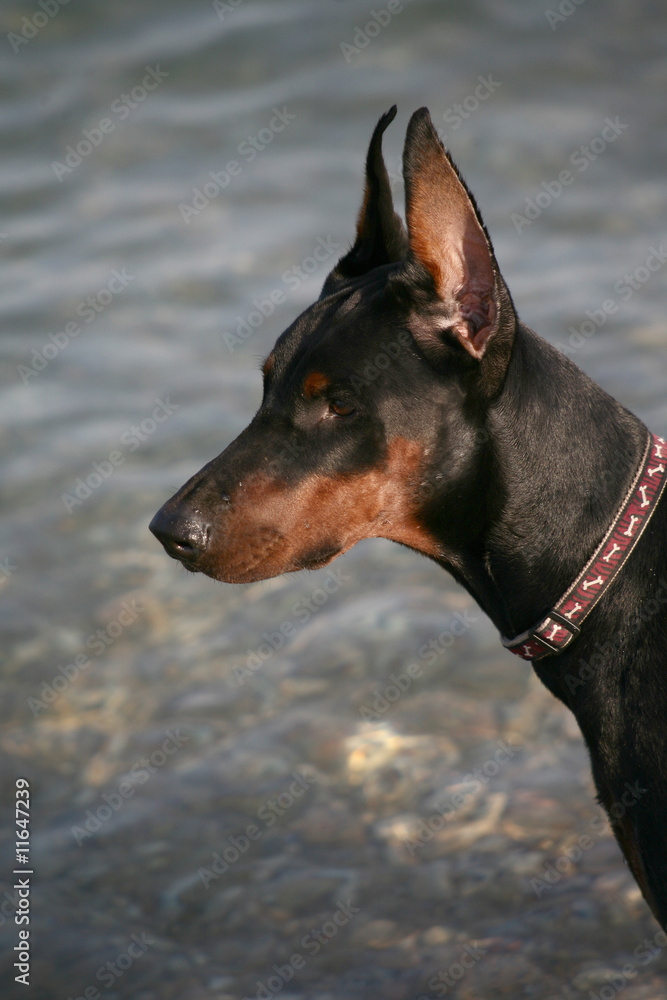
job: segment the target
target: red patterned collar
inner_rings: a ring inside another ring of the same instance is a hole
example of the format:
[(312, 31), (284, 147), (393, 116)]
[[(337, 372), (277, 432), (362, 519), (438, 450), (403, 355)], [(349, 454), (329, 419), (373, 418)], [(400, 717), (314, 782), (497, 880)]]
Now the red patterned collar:
[(502, 638), (503, 645), (513, 653), (527, 660), (539, 659), (559, 653), (568, 646), (580, 631), (581, 624), (610, 585), (631, 554), (655, 510), (667, 483), (667, 447), (664, 438), (649, 434), (644, 454), (635, 478), (611, 526), (600, 544), (576, 580), (545, 618), (532, 628), (521, 635), (512, 639)]

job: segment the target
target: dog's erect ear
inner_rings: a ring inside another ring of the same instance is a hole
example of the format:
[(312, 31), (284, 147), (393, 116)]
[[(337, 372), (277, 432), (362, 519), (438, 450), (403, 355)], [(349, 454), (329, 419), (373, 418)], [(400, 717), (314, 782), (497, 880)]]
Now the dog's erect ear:
[(324, 293), (328, 292), (336, 280), (358, 277), (378, 266), (402, 260), (408, 249), (407, 236), (401, 218), (394, 212), (390, 182), (382, 152), (382, 135), (395, 117), (397, 109), (395, 105), (379, 119), (372, 135), (366, 161), (366, 181), (363, 201), (358, 216), (355, 243), (345, 256), (340, 260), (325, 284)]
[(491, 244), (473, 199), (445, 150), (433, 125), (428, 110), (423, 108), (413, 114), (408, 127), (404, 152), (404, 173), (406, 189), (406, 209), (411, 260), (426, 270), (432, 277), (437, 295), (443, 307), (440, 332), (448, 329), (474, 358), (481, 360), (498, 329), (500, 320), (500, 279)]

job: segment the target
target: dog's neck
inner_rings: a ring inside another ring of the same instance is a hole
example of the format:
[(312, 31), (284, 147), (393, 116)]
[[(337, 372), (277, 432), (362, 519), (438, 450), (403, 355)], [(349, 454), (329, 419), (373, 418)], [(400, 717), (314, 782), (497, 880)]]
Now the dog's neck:
[(504, 635), (516, 635), (533, 625), (554, 604), (573, 581), (611, 523), (635, 473), (645, 447), (647, 430), (639, 419), (628, 412), (567, 359), (519, 323), (504, 388), (487, 414), (488, 453), (479, 479), (486, 487), (485, 524), (472, 549), (458, 553), (452, 569)]

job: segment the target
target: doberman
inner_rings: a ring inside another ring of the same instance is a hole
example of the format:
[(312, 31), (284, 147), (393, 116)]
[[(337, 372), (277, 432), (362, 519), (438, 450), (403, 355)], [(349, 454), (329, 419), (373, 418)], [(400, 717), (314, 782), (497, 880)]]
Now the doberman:
[(321, 568), (365, 537), (386, 537), (432, 558), (467, 589), (498, 628), (507, 647), (530, 660), (543, 683), (574, 712), (588, 746), (598, 795), (638, 884), (659, 922), (667, 927), (667, 504), (659, 502), (667, 476), (667, 446), (567, 358), (519, 321), (476, 203), (439, 139), (425, 107), (411, 116), (404, 149), (407, 231), (395, 211), (381, 149), (383, 133), (396, 114), (395, 106), (378, 121), (367, 152), (365, 192), (353, 245), (327, 277), (319, 298), (281, 336), (263, 366), (264, 396), (258, 413), (238, 438), (191, 479), (156, 514), (150, 526), (169, 554), (187, 568), (233, 584), (251, 582), (296, 570)]

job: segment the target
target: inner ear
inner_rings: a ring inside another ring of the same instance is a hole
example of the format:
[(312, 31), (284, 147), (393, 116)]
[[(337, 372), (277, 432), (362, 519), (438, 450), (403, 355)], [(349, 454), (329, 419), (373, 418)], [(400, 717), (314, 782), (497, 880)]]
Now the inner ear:
[(378, 266), (402, 260), (408, 249), (407, 236), (402, 221), (394, 210), (390, 183), (382, 152), (382, 136), (396, 115), (397, 109), (395, 105), (379, 119), (370, 141), (366, 162), (366, 177), (364, 198), (358, 215), (355, 244), (339, 262), (325, 283), (323, 294), (328, 294), (336, 281), (360, 276)]
[(404, 169), (410, 257), (429, 272), (442, 307), (442, 326), (450, 331), (473, 357), (481, 359), (498, 328), (500, 311), (498, 270), (492, 247), (473, 198), (439, 139), (426, 107), (413, 114), (408, 127), (404, 153)]

